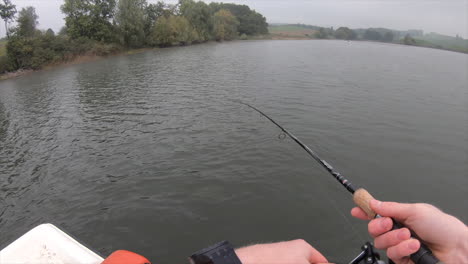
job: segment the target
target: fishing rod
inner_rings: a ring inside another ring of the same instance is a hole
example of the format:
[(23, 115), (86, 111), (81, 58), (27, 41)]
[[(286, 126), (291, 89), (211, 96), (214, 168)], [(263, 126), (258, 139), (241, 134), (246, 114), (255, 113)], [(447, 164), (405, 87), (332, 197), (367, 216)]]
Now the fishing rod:
[[(368, 191), (363, 188), (354, 189), (356, 188), (349, 181), (337, 171), (327, 162), (294, 135), (263, 112), (255, 107), (247, 103), (239, 102), (249, 107), (259, 113), (273, 123), (292, 139), (323, 167), (344, 187), (353, 195), (353, 199), (356, 205), (357, 205), (371, 218), (380, 218), (381, 216), (375, 213), (370, 206), (370, 201), (374, 199), (372, 195)], [(419, 250), (410, 256), (411, 260), (416, 264), (444, 264), (434, 256), (429, 248), (417, 237), (415, 233), (411, 231), (412, 236), (420, 241), (421, 246)], [(398, 229), (404, 226), (393, 219), (393, 226), (392, 230)]]

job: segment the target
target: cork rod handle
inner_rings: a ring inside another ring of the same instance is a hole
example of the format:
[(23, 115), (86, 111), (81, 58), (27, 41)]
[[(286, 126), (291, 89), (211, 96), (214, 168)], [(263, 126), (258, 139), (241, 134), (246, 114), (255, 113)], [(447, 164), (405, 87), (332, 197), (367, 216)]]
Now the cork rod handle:
[[(370, 205), (370, 201), (374, 199), (374, 198), (369, 192), (364, 189), (360, 188), (361, 189), (356, 190), (353, 196), (353, 199), (356, 205), (358, 206), (372, 219), (376, 217), (380, 217), (371, 209)], [(421, 246), (419, 250), (415, 253), (410, 256), (414, 263), (419, 264), (445, 264), (439, 260), (435, 257), (427, 246), (421, 242)], [(404, 226), (392, 219), (394, 224), (392, 230), (395, 230)], [(412, 232), (413, 237), (416, 236)]]
[(369, 192), (362, 188), (361, 188), (357, 190), (356, 190), (353, 196), (353, 199), (356, 205), (366, 212), (366, 213), (371, 219), (375, 218), (376, 214), (371, 208), (370, 205), (370, 201), (374, 199), (374, 198)]

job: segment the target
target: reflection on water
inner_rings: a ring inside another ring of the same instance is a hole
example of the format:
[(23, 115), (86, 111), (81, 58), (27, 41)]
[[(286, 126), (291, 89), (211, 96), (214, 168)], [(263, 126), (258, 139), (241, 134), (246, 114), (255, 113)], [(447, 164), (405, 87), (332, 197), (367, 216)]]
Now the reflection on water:
[(199, 248), (222, 239), (230, 239), (235, 245), (298, 238), (307, 239), (333, 261), (347, 262), (368, 238), (365, 224), (351, 218), (348, 212), (352, 205), (349, 195), (290, 139), (278, 139), (279, 130), (252, 110), (234, 101), (241, 100), (252, 103), (266, 112), (302, 139), (357, 185), (363, 185), (378, 197), (389, 200), (430, 202), (468, 221), (466, 205), (452, 202), (466, 198), (468, 137), (466, 55), (444, 51), (374, 43), (330, 41), (247, 41), (155, 50), (41, 72), (0, 83), (0, 248), (33, 226), (45, 222), (57, 224), (103, 254), (122, 248), (136, 251), (160, 263), (184, 263), (186, 255)]
[(6, 138), (9, 126), (9, 114), (7, 113), (5, 108), (2, 102), (0, 101), (0, 141), (4, 141), (5, 137)]

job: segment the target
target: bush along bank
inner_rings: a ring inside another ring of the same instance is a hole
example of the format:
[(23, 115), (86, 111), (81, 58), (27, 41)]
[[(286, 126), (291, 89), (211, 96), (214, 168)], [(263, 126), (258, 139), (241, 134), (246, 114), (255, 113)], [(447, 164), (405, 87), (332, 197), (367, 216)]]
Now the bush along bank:
[[(0, 4), (0, 12), (8, 30), (4, 54), (0, 54), (0, 73), (40, 69), (46, 66), (67, 62), (81, 56), (106, 56), (121, 53), (125, 51), (150, 47), (165, 47), (179, 45), (187, 45), (215, 40), (220, 41), (231, 40), (259, 35), (268, 34), (268, 27), (265, 17), (245, 5), (214, 3), (207, 4), (201, 1), (181, 0), (176, 5), (171, 5), (161, 2), (150, 4), (145, 0), (66, 0), (60, 9), (65, 16), (65, 25), (57, 35), (52, 29), (42, 30), (37, 29), (38, 18), (33, 7), (24, 7), (19, 13), (5, 11), (12, 10), (13, 3), (4, 0), (4, 4)], [(17, 27), (8, 28), (8, 22), (16, 20)]]

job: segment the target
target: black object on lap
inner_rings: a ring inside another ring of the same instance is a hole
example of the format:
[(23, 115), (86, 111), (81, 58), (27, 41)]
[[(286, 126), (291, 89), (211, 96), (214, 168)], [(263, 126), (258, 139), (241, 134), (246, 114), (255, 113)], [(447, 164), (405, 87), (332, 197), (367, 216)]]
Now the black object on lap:
[(231, 245), (228, 241), (223, 241), (218, 243), (207, 248), (201, 250), (195, 253), (189, 257), (191, 264), (242, 264)]

